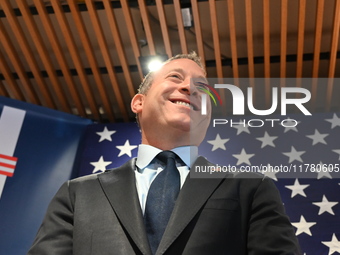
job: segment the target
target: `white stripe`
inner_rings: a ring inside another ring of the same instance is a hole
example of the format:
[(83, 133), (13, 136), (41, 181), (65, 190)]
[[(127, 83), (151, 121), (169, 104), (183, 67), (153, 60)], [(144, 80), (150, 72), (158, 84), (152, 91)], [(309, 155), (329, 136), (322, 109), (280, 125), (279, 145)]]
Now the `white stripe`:
[(9, 156), (13, 156), (17, 142), (20, 132), (25, 115), (25, 111), (6, 106), (4, 106), (0, 119), (0, 154), (8, 155)]
[(0, 157), (0, 163), (6, 163), (7, 164), (16, 165), (16, 161), (12, 160), (5, 159)]
[(1, 197), (1, 196), (5, 183), (7, 176), (5, 175), (0, 175), (0, 199)]
[[(6, 106), (4, 106), (2, 112), (0, 119), (0, 154), (8, 155), (9, 156), (13, 156), (21, 129), (23, 122), (25, 117), (26, 111)], [(5, 183), (6, 179), (6, 175), (0, 175), (0, 199)]]
[(0, 171), (4, 171), (10, 173), (14, 173), (14, 169), (9, 168), (1, 166), (0, 167)]
[(201, 114), (203, 115), (207, 115), (207, 94), (202, 94), (201, 97)]

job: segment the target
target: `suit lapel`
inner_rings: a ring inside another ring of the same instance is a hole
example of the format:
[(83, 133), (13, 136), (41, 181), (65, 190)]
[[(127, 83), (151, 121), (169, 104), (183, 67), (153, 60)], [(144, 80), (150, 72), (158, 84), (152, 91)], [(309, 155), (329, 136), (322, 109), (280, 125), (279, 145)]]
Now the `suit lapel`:
[(135, 164), (135, 159), (134, 159), (127, 162), (127, 163), (120, 167), (100, 175), (99, 176), (99, 180), (104, 191), (112, 207), (124, 228), (125, 228), (132, 239), (143, 254), (151, 254), (151, 251), (148, 242), (143, 221), (143, 218), (136, 188), (136, 184), (134, 172)]
[[(223, 179), (224, 178), (216, 178), (206, 179), (192, 178), (191, 179), (189, 175), (184, 185), (183, 186), (175, 205), (173, 212), (170, 218), (168, 226), (171, 226), (166, 229), (156, 254), (163, 254), (180, 234), (187, 225), (193, 218), (214, 191)], [(194, 169), (195, 165), (207, 165), (212, 164), (202, 157), (199, 157), (194, 164), (192, 168)]]

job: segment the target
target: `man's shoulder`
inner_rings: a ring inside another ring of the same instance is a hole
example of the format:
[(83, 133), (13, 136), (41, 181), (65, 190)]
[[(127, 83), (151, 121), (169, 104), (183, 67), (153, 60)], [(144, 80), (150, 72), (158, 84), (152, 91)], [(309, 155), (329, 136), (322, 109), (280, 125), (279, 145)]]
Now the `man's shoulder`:
[(99, 178), (114, 174), (117, 172), (122, 171), (124, 171), (128, 169), (133, 169), (133, 167), (135, 163), (136, 158), (132, 158), (122, 165), (117, 167), (105, 170), (104, 172), (96, 173), (91, 174), (75, 178), (69, 181), (70, 184), (77, 184), (86, 183), (97, 182)]

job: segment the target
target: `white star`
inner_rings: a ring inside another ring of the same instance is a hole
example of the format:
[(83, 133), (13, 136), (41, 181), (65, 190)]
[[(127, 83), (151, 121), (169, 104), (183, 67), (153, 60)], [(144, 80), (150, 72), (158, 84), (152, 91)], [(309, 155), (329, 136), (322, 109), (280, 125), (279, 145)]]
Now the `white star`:
[(108, 161), (104, 161), (103, 156), (101, 156), (99, 160), (96, 162), (91, 162), (89, 163), (95, 167), (93, 171), (91, 172), (94, 173), (99, 171), (101, 172), (105, 172), (106, 168), (106, 166), (110, 165), (113, 162)]
[(103, 131), (101, 132), (96, 132), (96, 135), (97, 133), (100, 137), (99, 142), (102, 142), (104, 140), (112, 141), (111, 135), (117, 132), (113, 130), (114, 131), (109, 131), (106, 126), (105, 126)]
[(312, 146), (313, 145), (314, 145), (318, 143), (320, 143), (327, 144), (325, 140), (323, 139), (329, 135), (327, 134), (320, 134), (318, 130), (316, 128), (315, 131), (314, 135), (305, 135), (309, 138), (313, 140)]
[(120, 150), (120, 152), (118, 156), (119, 157), (125, 154), (129, 156), (130, 158), (132, 155), (131, 151), (137, 147), (136, 145), (130, 145), (129, 140), (126, 140), (125, 144), (121, 146), (116, 146), (116, 148)]
[(337, 202), (332, 202), (328, 201), (328, 200), (324, 194), (321, 202), (314, 202), (313, 204), (320, 207), (318, 215), (321, 215), (322, 213), (327, 212), (333, 215), (334, 215), (334, 213), (332, 207), (339, 203)]
[(335, 234), (333, 232), (332, 239), (332, 240), (328, 242), (324, 241), (321, 242), (324, 244), (324, 245), (329, 247), (329, 251), (328, 255), (330, 255), (336, 252), (340, 253), (340, 240), (339, 242)]
[[(293, 120), (288, 117), (287, 121), (285, 121), (285, 125), (287, 125), (290, 127), (285, 127), (284, 133), (288, 132), (289, 131), (293, 131), (298, 132), (297, 127), (300, 122), (300, 121)], [(294, 126), (292, 125), (296, 124), (296, 126)]]
[(233, 154), (234, 157), (238, 159), (237, 165), (239, 165), (243, 163), (245, 163), (249, 165), (250, 165), (250, 163), (249, 159), (255, 155), (256, 154), (247, 154), (244, 148), (243, 148), (240, 154)]
[(333, 170), (332, 167), (328, 167), (328, 165), (327, 164), (323, 164), (320, 160), (320, 164), (318, 164), (316, 169), (318, 174), (317, 179), (322, 179), (320, 178), (324, 177), (332, 179), (332, 175), (331, 177), (330, 172)]
[(212, 151), (214, 151), (220, 148), (220, 149), (225, 150), (226, 150), (225, 143), (226, 143), (230, 140), (228, 139), (221, 139), (220, 135), (218, 134), (217, 133), (215, 140), (211, 140), (207, 141), (208, 143), (213, 145)]
[(284, 155), (289, 157), (289, 163), (293, 162), (295, 160), (302, 162), (303, 162), (300, 156), (306, 152), (304, 151), (296, 151), (294, 147), (292, 145), (290, 152), (283, 152)]
[(334, 152), (338, 154), (339, 154), (339, 161), (340, 159), (340, 149), (335, 149), (337, 150), (331, 150)]
[(306, 221), (303, 215), (301, 215), (300, 220), (300, 222), (292, 223), (293, 226), (297, 228), (296, 235), (296, 236), (302, 233), (305, 233), (311, 236), (312, 236), (312, 234), (310, 230), (311, 227), (317, 223), (315, 222), (306, 222)]
[(276, 181), (278, 180), (276, 176), (277, 172), (275, 170), (274, 172), (273, 165), (272, 167), (269, 163), (267, 166), (262, 167), (261, 171), (263, 175), (264, 175)]
[(334, 112), (333, 117), (332, 119), (325, 119), (325, 121), (327, 121), (331, 123), (332, 125), (331, 124), (331, 129), (332, 129), (338, 126), (340, 127), (340, 119)]
[(261, 148), (262, 148), (268, 145), (269, 146), (275, 147), (274, 143), (272, 142), (279, 137), (275, 136), (269, 136), (269, 135), (265, 130), (264, 136), (262, 137), (256, 138), (256, 139), (261, 141), (262, 143)]
[(247, 124), (240, 124), (236, 125), (231, 126), (236, 129), (237, 129), (237, 135), (241, 134), (243, 132), (249, 133), (250, 135), (250, 132)]
[(303, 185), (300, 184), (297, 178), (294, 183), (294, 185), (286, 185), (285, 187), (291, 190), (292, 190), (291, 198), (292, 198), (296, 195), (298, 194), (302, 196), (307, 197), (304, 191), (304, 189), (308, 187), (309, 186), (310, 186), (309, 184)]

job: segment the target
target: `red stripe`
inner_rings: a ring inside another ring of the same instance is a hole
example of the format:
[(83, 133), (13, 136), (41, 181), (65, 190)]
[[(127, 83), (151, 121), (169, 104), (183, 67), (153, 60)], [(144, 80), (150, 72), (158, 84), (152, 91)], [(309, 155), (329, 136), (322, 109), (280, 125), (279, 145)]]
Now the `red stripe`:
[(15, 169), (15, 165), (13, 165), (5, 163), (0, 162), (0, 166), (6, 167), (11, 169)]
[(9, 156), (2, 154), (0, 154), (0, 158), (5, 158), (3, 159), (11, 160), (16, 162), (18, 158)]
[(0, 173), (1, 175), (5, 175), (9, 177), (12, 177), (14, 173), (10, 173), (5, 171), (1, 171), (0, 169)]

